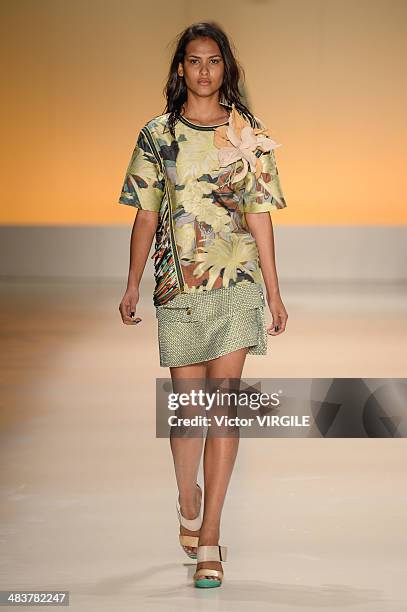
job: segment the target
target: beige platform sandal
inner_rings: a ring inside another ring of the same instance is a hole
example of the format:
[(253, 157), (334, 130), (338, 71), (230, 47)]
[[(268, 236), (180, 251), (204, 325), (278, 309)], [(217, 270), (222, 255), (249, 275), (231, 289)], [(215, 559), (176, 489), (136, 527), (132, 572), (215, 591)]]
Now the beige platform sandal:
[[(222, 584), (224, 572), (221, 570), (216, 570), (203, 567), (196, 571), (193, 577), (195, 587), (206, 588), (218, 587)], [(199, 545), (197, 555), (197, 563), (208, 561), (215, 561), (224, 562), (227, 558), (227, 547), (218, 545)], [(207, 576), (212, 576), (215, 578), (207, 578)]]
[[(182, 516), (179, 501), (179, 495), (177, 495), (176, 504), (176, 508), (180, 525), (187, 529), (191, 531), (196, 531), (200, 529), (202, 524), (203, 517), (202, 516), (202, 490), (199, 484), (196, 483), (201, 492), (201, 504), (200, 508), (199, 513), (196, 517), (192, 519), (188, 519)], [(179, 533), (179, 541), (184, 551), (190, 558), (195, 559), (197, 558), (197, 554), (186, 550), (185, 546), (198, 548), (199, 536), (183, 535)]]

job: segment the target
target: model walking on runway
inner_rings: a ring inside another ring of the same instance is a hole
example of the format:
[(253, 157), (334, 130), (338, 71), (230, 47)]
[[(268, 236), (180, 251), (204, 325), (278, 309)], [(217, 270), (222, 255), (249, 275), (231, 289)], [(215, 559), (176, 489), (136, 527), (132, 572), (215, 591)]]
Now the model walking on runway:
[[(270, 214), (286, 206), (279, 179), (274, 150), (277, 146), (266, 126), (243, 104), (238, 87), (241, 72), (226, 35), (219, 26), (212, 22), (194, 24), (180, 34), (172, 60), (165, 92), (167, 102), (164, 114), (152, 118), (141, 128), (126, 174), (119, 203), (138, 208), (132, 232), (130, 264), (127, 288), (119, 307), (123, 322), (132, 326), (141, 320), (135, 313), (139, 297), (139, 285), (154, 237), (155, 288), (153, 298), (158, 324), (160, 365), (170, 369), (174, 390), (187, 387), (190, 380), (206, 382), (216, 379), (240, 379), (247, 354), (263, 355), (267, 354), (267, 334), (274, 336), (284, 333), (288, 316), (280, 295), (275, 262), (273, 228)], [(239, 436), (216, 436), (209, 433), (206, 437), (170, 437), (178, 490), (176, 504), (180, 525), (179, 540), (186, 554), (198, 560), (193, 584), (199, 587), (221, 586), (227, 547), (219, 544), (221, 515), (239, 444)], [(262, 278), (265, 284), (267, 301), (273, 323), (266, 329)], [(196, 479), (204, 446), (204, 492)]]

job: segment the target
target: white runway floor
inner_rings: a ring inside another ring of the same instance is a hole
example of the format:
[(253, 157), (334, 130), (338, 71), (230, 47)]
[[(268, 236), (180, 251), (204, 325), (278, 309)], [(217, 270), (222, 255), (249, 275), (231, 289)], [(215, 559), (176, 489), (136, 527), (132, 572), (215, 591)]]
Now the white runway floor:
[[(156, 325), (151, 298), (152, 286), (144, 282), (140, 326), (124, 326), (117, 311), (125, 283), (36, 283), (29, 281), (1, 285), (1, 458), (0, 589), (69, 589), (71, 611), (150, 612), (193, 610), (231, 612), (296, 612), (300, 611), (399, 612), (407, 611), (407, 444), (405, 439), (242, 439), (223, 512), (220, 543), (229, 546), (223, 586), (213, 589), (195, 589), (192, 583), (194, 566), (178, 545), (178, 524), (175, 509), (176, 484), (168, 439), (155, 439), (155, 378), (169, 376), (169, 369), (159, 367)], [(407, 288), (387, 285), (311, 285), (281, 287), (282, 296), (289, 315), (287, 332), (269, 340), (269, 355), (247, 357), (243, 377), (407, 377)]]

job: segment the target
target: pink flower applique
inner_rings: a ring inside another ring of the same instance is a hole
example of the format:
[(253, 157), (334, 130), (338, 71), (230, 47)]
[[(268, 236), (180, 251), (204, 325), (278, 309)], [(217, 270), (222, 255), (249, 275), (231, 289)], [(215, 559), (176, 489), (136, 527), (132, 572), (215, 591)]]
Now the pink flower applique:
[(234, 183), (239, 181), (246, 176), (249, 169), (259, 178), (262, 170), (262, 164), (260, 158), (254, 154), (257, 149), (266, 152), (281, 146), (269, 137), (271, 135), (267, 128), (260, 129), (252, 127), (236, 109), (233, 103), (229, 119), (228, 125), (220, 126), (215, 128), (214, 141), (214, 145), (219, 148), (218, 157), (220, 166), (225, 167), (241, 159), (243, 162), (243, 168), (239, 173), (235, 174), (231, 182)]

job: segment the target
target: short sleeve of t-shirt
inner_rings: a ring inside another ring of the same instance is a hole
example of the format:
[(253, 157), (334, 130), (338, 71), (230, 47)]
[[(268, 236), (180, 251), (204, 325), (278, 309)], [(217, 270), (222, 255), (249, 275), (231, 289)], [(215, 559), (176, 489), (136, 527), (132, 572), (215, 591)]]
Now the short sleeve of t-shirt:
[(133, 206), (140, 209), (159, 212), (164, 192), (164, 178), (158, 162), (156, 158), (149, 142), (142, 129), (139, 134), (127, 169), (118, 203)]
[[(245, 183), (245, 190), (243, 198), (244, 204), (244, 211), (250, 213), (272, 211), (287, 207), (280, 180), (274, 150), (274, 149), (261, 153), (259, 157), (261, 164), (261, 174), (257, 178), (254, 171), (249, 170), (246, 176)], [(260, 119), (256, 117), (259, 128), (264, 129), (264, 124)]]
[(285, 201), (278, 173), (274, 152), (273, 150), (262, 153), (259, 159), (262, 165), (260, 177), (256, 177), (255, 172), (249, 171), (246, 176), (245, 186), (245, 190), (243, 198), (244, 202), (244, 211), (249, 213), (256, 212), (265, 212), (285, 208), (287, 205)]

